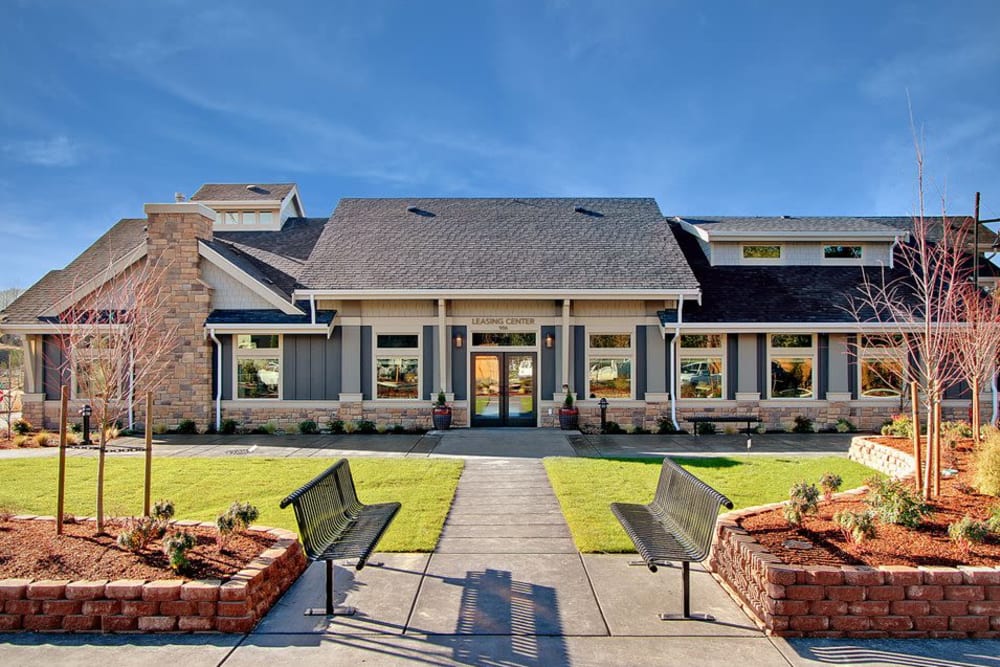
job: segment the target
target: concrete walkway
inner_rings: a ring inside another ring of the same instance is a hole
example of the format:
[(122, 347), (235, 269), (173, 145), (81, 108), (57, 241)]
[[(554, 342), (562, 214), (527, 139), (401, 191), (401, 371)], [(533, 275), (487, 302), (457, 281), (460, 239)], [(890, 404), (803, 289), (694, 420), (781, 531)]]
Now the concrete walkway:
[[(290, 441), (267, 436), (250, 456), (334, 456), (388, 449), (396, 456), (463, 456), (467, 463), (437, 548), (432, 554), (378, 554), (374, 564), (359, 572), (350, 567), (335, 567), (337, 603), (358, 607), (355, 617), (305, 617), (302, 610), (322, 604), (324, 573), (322, 564), (313, 564), (249, 635), (104, 636), (100, 635), (0, 635), (0, 665), (59, 665), (82, 664), (212, 666), (294, 664), (555, 666), (560, 665), (850, 665), (1000, 666), (998, 641), (915, 641), (780, 640), (765, 637), (705, 570), (696, 566), (692, 572), (692, 609), (714, 614), (719, 622), (659, 621), (656, 613), (680, 611), (681, 587), (679, 570), (664, 567), (656, 574), (628, 564), (635, 556), (577, 553), (539, 457), (552, 455), (659, 456), (669, 453), (690, 454), (745, 452), (745, 439), (735, 436), (688, 437), (608, 436), (573, 440), (555, 430), (513, 429), (498, 431), (454, 431), (424, 436), (356, 436), (333, 444), (311, 435)], [(832, 436), (777, 437), (767, 446), (768, 435), (754, 439), (754, 453), (787, 454), (794, 443), (796, 454), (844, 452), (849, 438)], [(234, 456), (224, 450), (256, 444), (235, 438), (209, 444), (169, 440), (157, 445), (157, 456)]]

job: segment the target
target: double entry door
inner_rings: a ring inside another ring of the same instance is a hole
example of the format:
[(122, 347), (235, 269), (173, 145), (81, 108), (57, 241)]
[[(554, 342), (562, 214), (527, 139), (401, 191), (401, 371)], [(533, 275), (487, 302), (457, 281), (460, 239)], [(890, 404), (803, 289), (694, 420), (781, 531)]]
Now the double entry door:
[(536, 375), (536, 354), (528, 352), (476, 352), (471, 354), (472, 374), (472, 392), (473, 400), (471, 420), (471, 426), (535, 426), (537, 422)]

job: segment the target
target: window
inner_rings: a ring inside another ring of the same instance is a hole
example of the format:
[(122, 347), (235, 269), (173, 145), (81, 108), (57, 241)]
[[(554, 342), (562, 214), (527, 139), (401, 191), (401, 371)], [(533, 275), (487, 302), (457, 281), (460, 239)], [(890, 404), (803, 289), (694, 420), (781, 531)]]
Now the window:
[(742, 255), (743, 259), (749, 259), (754, 260), (759, 259), (774, 260), (781, 259), (781, 245), (744, 245), (742, 248)]
[(810, 334), (772, 334), (769, 339), (770, 383), (770, 398), (813, 398), (815, 351), (814, 337)]
[(823, 247), (823, 253), (824, 259), (839, 260), (860, 260), (862, 257), (862, 246), (840, 246), (828, 245)]
[(376, 339), (375, 370), (376, 382), (375, 399), (419, 399), (420, 365), (419, 335), (409, 333), (377, 334)]
[(898, 398), (903, 394), (904, 380), (904, 365), (907, 353), (907, 349), (900, 336), (861, 336), (858, 348), (859, 394), (860, 398)]
[(240, 220), (240, 214), (237, 212), (233, 212), (225, 212), (223, 213), (225, 225), (235, 225), (239, 224)]
[(703, 335), (681, 335), (680, 340), (679, 363), (679, 396), (683, 399), (723, 399), (725, 358), (724, 345), (724, 336), (720, 334), (705, 334)]
[(532, 332), (514, 332), (510, 333), (504, 332), (472, 332), (472, 345), (480, 347), (536, 347), (536, 333)]
[(242, 221), (244, 225), (256, 225), (256, 212), (242, 212)]
[(273, 213), (268, 211), (262, 211), (258, 213), (258, 221), (261, 226), (269, 226), (273, 224)]
[(269, 334), (265, 335), (242, 334), (235, 336), (236, 342), (235, 349), (236, 399), (281, 399), (281, 336)]
[(589, 335), (588, 356), (588, 396), (593, 398), (624, 399), (632, 399), (632, 335), (627, 333), (601, 334)]

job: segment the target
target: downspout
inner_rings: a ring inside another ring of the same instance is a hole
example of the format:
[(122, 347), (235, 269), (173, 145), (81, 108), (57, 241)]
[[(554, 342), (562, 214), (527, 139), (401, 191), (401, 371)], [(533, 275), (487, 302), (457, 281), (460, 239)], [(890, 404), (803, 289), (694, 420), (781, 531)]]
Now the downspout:
[(677, 420), (676, 399), (676, 380), (677, 362), (676, 364), (677, 347), (679, 343), (680, 329), (684, 302), (682, 296), (678, 300), (677, 321), (675, 327), (675, 334), (670, 347), (670, 390), (671, 412), (671, 420), (675, 430), (681, 430)]
[(216, 346), (217, 354), (216, 389), (215, 410), (215, 427), (217, 432), (221, 427), (221, 400), (222, 392), (223, 350), (221, 342), (217, 337), (214, 328), (209, 330), (209, 334)]
[(315, 295), (310, 293), (310, 300), (311, 320), (311, 324), (316, 325), (316, 314)]
[(889, 264), (889, 268), (891, 271), (894, 267), (894, 256), (896, 248), (899, 246), (899, 238), (900, 237), (896, 236), (893, 238), (893, 242), (890, 247)]

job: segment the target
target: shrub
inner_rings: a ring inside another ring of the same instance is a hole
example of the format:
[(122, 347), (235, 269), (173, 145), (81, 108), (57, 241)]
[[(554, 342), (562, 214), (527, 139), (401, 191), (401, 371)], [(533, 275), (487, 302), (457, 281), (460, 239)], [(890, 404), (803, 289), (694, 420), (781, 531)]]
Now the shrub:
[(661, 435), (674, 434), (681, 432), (674, 424), (670, 418), (666, 417), (662, 417), (657, 420), (657, 427), (656, 432)]
[(5, 522), (9, 521), (16, 515), (14, 511), (9, 508), (5, 506), (0, 506), (0, 522)]
[(299, 423), (298, 427), (301, 434), (306, 435), (317, 434), (319, 431), (318, 425), (315, 421), (311, 420), (305, 420)]
[(1000, 433), (993, 431), (979, 445), (974, 452), (972, 461), (973, 473), (972, 484), (980, 493), (993, 496), (1000, 496)]
[(115, 425), (109, 425), (104, 427), (103, 431), (106, 442), (116, 439), (121, 434), (122, 430), (119, 426)]
[(819, 491), (815, 485), (802, 481), (792, 486), (789, 492), (789, 500), (784, 508), (784, 516), (789, 523), (796, 526), (801, 525), (806, 515), (813, 514), (818, 510)]
[(188, 569), (190, 562), (187, 557), (187, 552), (196, 545), (196, 540), (194, 536), (185, 531), (176, 532), (163, 540), (163, 553), (168, 556), (171, 568), (178, 573), (183, 573)]
[(815, 430), (813, 426), (813, 421), (809, 418), (802, 415), (794, 417), (794, 425), (792, 428), (792, 432), (797, 433), (813, 433)]
[(636, 425), (631, 429), (630, 433), (634, 435), (639, 435), (650, 434), (650, 430), (646, 429), (641, 425)]
[(219, 433), (226, 435), (231, 435), (236, 433), (239, 427), (239, 422), (233, 419), (227, 419), (222, 421), (220, 426)]
[(959, 420), (960, 421), (946, 421), (942, 422), (941, 427), (942, 436), (947, 440), (956, 440), (966, 438), (971, 438), (973, 434), (972, 426), (968, 422)]
[(403, 424), (393, 424), (390, 431), (394, 434), (403, 434), (407, 432)]
[(353, 421), (343, 422), (343, 429), (344, 433), (351, 434), (355, 433), (358, 429), (357, 423)]
[(341, 434), (345, 432), (345, 424), (343, 420), (336, 419), (338, 420), (330, 420), (327, 424), (328, 428), (332, 434)]
[(608, 421), (605, 423), (604, 432), (606, 434), (624, 434), (625, 430), (615, 421)]
[(277, 424), (271, 421), (267, 421), (261, 428), (263, 432), (268, 435), (274, 435), (278, 430)]
[(219, 547), (223, 546), (234, 532), (245, 530), (259, 517), (259, 510), (255, 506), (248, 502), (235, 501), (223, 514), (218, 517), (216, 522), (219, 533)]
[(834, 493), (836, 493), (841, 487), (843, 482), (842, 477), (834, 473), (826, 472), (821, 477), (819, 481), (820, 489), (822, 490), (825, 500), (829, 501)]
[(714, 422), (697, 422), (695, 425), (695, 433), (698, 435), (713, 435), (717, 433), (717, 428)]
[(76, 433), (82, 433), (82, 424), (80, 423), (73, 423), (70, 427), (71, 432)]
[(893, 415), (892, 419), (883, 425), (881, 430), (881, 434), (887, 436), (893, 436), (909, 438), (913, 436), (913, 426), (911, 418), (903, 414)]
[(66, 440), (67, 446), (74, 446), (79, 444), (81, 440), (80, 436), (76, 433), (71, 431), (66, 434)]
[(991, 510), (990, 518), (987, 521), (991, 531), (994, 533), (1000, 534), (1000, 505), (995, 505)]
[(183, 419), (176, 428), (176, 433), (181, 434), (197, 434), (198, 432), (197, 424), (193, 420), (187, 419)]
[(384, 434), (388, 432), (389, 428), (389, 426), (384, 424), (377, 424), (376, 428), (376, 432), (379, 434)]
[(754, 429), (757, 434), (766, 434), (767, 432), (767, 428), (765, 424), (761, 423)]
[(988, 523), (983, 521), (978, 521), (967, 515), (958, 521), (948, 525), (948, 537), (966, 553), (970, 550), (972, 544), (976, 544), (984, 542), (990, 533), (990, 528)]
[(839, 418), (835, 426), (835, 430), (840, 433), (845, 433), (849, 432), (852, 433), (857, 432), (857, 428), (855, 424), (849, 420), (844, 418)]
[(143, 549), (154, 539), (161, 539), (166, 531), (166, 523), (153, 517), (142, 517), (127, 520), (124, 527), (120, 532), (117, 538), (117, 543), (121, 548), (131, 552), (136, 552)]
[(356, 422), (357, 432), (363, 434), (373, 434), (377, 432), (376, 426), (374, 422), (369, 420), (360, 420)]
[(33, 439), (26, 435), (15, 435), (12, 440), (13, 445), (16, 447), (24, 447), (29, 446), (34, 443)]
[(157, 435), (162, 435), (168, 433), (168, 428), (165, 424), (159, 423), (154, 423), (153, 428), (153, 433)]
[(52, 435), (48, 432), (43, 430), (34, 435), (34, 440), (36, 445), (40, 447), (46, 447), (50, 445), (52, 440)]
[(923, 518), (932, 512), (928, 504), (905, 483), (899, 480), (894, 480), (875, 477), (868, 479), (869, 492), (867, 503), (875, 512), (882, 522), (900, 525), (910, 528), (917, 528), (922, 522)]
[(167, 522), (172, 519), (175, 513), (175, 506), (172, 500), (161, 499), (155, 502), (151, 510), (152, 516), (156, 519), (163, 522)]
[(13, 431), (19, 435), (26, 435), (33, 431), (34, 429), (33, 425), (25, 419), (20, 419), (14, 422), (13, 427)]
[(877, 532), (875, 520), (876, 516), (872, 510), (867, 510), (863, 512), (854, 512), (845, 510), (836, 513), (833, 517), (834, 522), (839, 525), (846, 539), (851, 542), (859, 545), (868, 540), (875, 538)]

